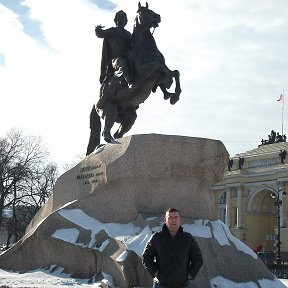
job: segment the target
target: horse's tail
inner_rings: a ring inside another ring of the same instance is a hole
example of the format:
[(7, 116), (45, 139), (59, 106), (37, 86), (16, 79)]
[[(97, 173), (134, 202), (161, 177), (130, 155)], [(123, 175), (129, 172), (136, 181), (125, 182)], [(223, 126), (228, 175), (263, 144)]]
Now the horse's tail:
[(93, 105), (90, 115), (90, 136), (86, 154), (86, 156), (91, 154), (100, 143), (101, 129), (101, 120), (96, 110), (95, 105)]

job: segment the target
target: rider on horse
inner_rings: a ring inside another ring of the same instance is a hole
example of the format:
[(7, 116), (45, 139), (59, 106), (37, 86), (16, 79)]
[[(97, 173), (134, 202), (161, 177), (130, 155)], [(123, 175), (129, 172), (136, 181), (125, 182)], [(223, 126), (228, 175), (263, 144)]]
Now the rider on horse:
[(127, 16), (125, 12), (121, 10), (116, 13), (114, 20), (116, 27), (112, 27), (103, 31), (103, 26), (99, 25), (95, 27), (96, 36), (100, 38), (104, 38), (103, 42), (102, 55), (101, 68), (100, 81), (101, 85), (100, 94), (100, 99), (96, 105), (99, 109), (103, 109), (103, 107), (107, 101), (107, 95), (103, 92), (108, 79), (115, 73), (118, 77), (123, 76), (127, 83), (129, 90), (133, 90), (138, 86), (132, 82), (130, 69), (129, 68), (129, 61), (127, 57), (127, 53), (132, 49), (131, 40), (131, 33), (124, 28), (127, 23)]

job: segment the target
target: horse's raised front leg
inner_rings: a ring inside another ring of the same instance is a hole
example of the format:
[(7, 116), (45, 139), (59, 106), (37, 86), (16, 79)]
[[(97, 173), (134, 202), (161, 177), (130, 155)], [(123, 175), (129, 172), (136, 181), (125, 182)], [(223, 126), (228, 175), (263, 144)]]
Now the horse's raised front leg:
[[(169, 73), (168, 79), (167, 79), (159, 85), (160, 88), (163, 93), (164, 97), (165, 100), (170, 99), (170, 102), (173, 106), (179, 99), (179, 97), (182, 91), (180, 85), (180, 74), (178, 70), (171, 71), (169, 70), (168, 69)], [(175, 92), (173, 93), (167, 91), (167, 85), (169, 89), (173, 81), (172, 80), (173, 77), (175, 80)]]
[(126, 132), (127, 133), (130, 130), (135, 122), (137, 115), (135, 107), (130, 107), (126, 109), (121, 117), (120, 125), (118, 130), (117, 131), (114, 135), (114, 137), (115, 139), (120, 138), (122, 138)]
[(175, 71), (172, 71), (173, 78), (175, 79), (176, 84), (175, 88), (175, 92), (174, 95), (171, 95), (170, 100), (170, 102), (173, 106), (179, 99), (180, 95), (182, 91), (180, 85), (180, 74), (178, 70), (173, 70)]
[(166, 85), (163, 83), (162, 82), (159, 86), (162, 92), (163, 92), (163, 96), (165, 100), (168, 100), (172, 95), (173, 97), (174, 93), (169, 93), (171, 92), (167, 91)]

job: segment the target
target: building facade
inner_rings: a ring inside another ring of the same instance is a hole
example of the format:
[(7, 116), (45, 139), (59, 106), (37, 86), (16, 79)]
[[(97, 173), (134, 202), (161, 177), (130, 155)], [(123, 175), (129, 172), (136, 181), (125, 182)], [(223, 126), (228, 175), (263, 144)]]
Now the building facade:
[(234, 235), (253, 249), (260, 245), (264, 251), (271, 251), (276, 252), (277, 239), (278, 231), (280, 231), (281, 245), (281, 253), (288, 254), (288, 196), (285, 198), (286, 190), (288, 194), (288, 158), (286, 163), (286, 152), (288, 149), (288, 143), (284, 142), (278, 143), (266, 144), (247, 152), (235, 155), (229, 162), (223, 181), (218, 183), (211, 187), (211, 191), (219, 219), (223, 221), (230, 229)]

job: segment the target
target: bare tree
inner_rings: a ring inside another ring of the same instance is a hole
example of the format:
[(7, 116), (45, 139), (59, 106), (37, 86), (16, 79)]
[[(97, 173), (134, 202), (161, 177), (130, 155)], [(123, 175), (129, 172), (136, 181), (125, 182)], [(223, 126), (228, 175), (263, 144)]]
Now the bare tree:
[(52, 192), (56, 182), (58, 175), (57, 167), (56, 164), (50, 163), (44, 166), (42, 165), (38, 167), (31, 173), (29, 178), (26, 179), (25, 188), (23, 195), (19, 200), (19, 204), (27, 206), (33, 206), (35, 209), (34, 214), (44, 205), (50, 196)]
[(3, 222), (3, 210), (9, 207), (12, 212), (12, 218), (7, 222), (10, 225), (8, 231), (14, 235), (17, 241), (22, 234), (19, 223), (23, 223), (23, 219), (20, 221), (21, 209), (24, 213), (23, 207), (31, 207), (27, 211), (32, 214), (27, 225), (33, 216), (47, 200), (51, 193), (55, 184), (57, 176), (57, 166), (52, 163), (47, 163), (48, 152), (46, 148), (42, 145), (40, 137), (27, 136), (23, 136), (21, 132), (13, 129), (8, 133), (6, 138), (0, 138), (0, 228)]

